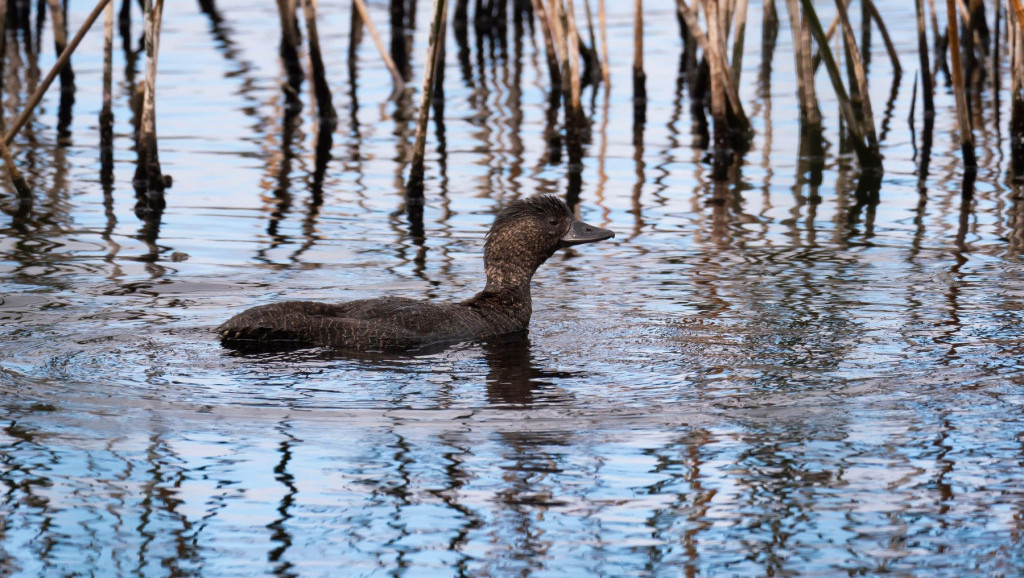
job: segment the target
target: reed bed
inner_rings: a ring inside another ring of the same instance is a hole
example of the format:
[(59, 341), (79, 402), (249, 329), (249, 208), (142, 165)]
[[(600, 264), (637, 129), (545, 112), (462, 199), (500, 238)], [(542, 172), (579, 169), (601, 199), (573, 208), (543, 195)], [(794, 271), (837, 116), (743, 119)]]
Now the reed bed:
[[(470, 18), (478, 36), (507, 43), (509, 19), (516, 23), (516, 34), (538, 34), (547, 60), (550, 103), (559, 103), (562, 123), (552, 147), (566, 149), (570, 173), (582, 171), (592, 119), (585, 113), (581, 95), (587, 87), (607, 93), (613, 88), (604, 0), (559, 0), (459, 0), (455, 0), (454, 18), (448, 22), (448, 0), (435, 0), (428, 47), (415, 47), (407, 30), (414, 26), (415, 1), (393, 0), (389, 4), (391, 48), (387, 51), (363, 0), (352, 0), (351, 55), (364, 28), (368, 30), (394, 81), (393, 99), (404, 98), (413, 60), (421, 61), (422, 77), (415, 142), (408, 163), (407, 196), (422, 197), (430, 104), (441, 115), (444, 105), (431, 95), (443, 92), (445, 30), (452, 25), (461, 53), (469, 50), (466, 41)], [(914, 0), (918, 38), (917, 72), (928, 139), (935, 113), (936, 76), (947, 70), (955, 98), (964, 171), (976, 168), (970, 99), (989, 82), (999, 83), (1001, 53), (1010, 63), (1012, 177), (1019, 180), (1024, 172), (1024, 10), (1018, 0), (988, 6), (980, 0), (946, 0), (944, 15), (937, 12), (934, 1)], [(802, 139), (836, 138), (822, 133), (823, 115), (814, 86), (818, 64), (823, 64), (841, 112), (840, 141), (854, 150), (861, 170), (878, 176), (885, 168), (868, 85), (872, 78), (865, 58), (872, 28), (879, 30), (891, 63), (894, 89), (906, 63), (901, 63), (885, 24), (872, 0), (836, 0), (831, 24), (826, 31), (812, 0), (786, 0), (795, 65)], [(697, 125), (712, 126), (705, 143), (714, 160), (714, 179), (724, 179), (749, 148), (753, 131), (741, 98), (741, 76), (748, 11), (758, 9), (741, 0), (676, 0), (684, 62)], [(104, 102), (100, 120), (101, 146), (109, 145), (111, 123), (109, 57), (113, 26), (112, 0), (100, 0), (75, 36), (68, 39), (64, 9), (59, 0), (47, 0), (36, 8), (51, 12), (55, 45), (61, 56), (7, 130), (0, 151), (7, 173), (21, 195), (29, 195), (30, 186), (19, 173), (17, 135), (54, 79), (60, 77), (63, 94), (75, 92), (70, 57), (97, 17), (110, 5), (105, 21)], [(288, 106), (301, 108), (301, 85), (308, 76), (299, 54), (307, 54), (317, 117), (331, 131), (336, 118), (330, 90), (332, 71), (325, 70), (320, 51), (316, 0), (276, 0), (280, 21), (280, 56), (285, 72), (283, 98)], [(146, 58), (137, 114), (138, 163), (134, 182), (144, 208), (159, 209), (171, 180), (161, 173), (155, 119), (158, 100), (155, 92), (163, 0), (143, 1)], [(632, 84), (635, 126), (641, 136), (648, 98), (643, 56), (644, 8), (643, 0), (634, 0)], [(26, 27), (28, 17), (24, 3), (0, 2), (8, 21)], [(762, 22), (777, 26), (774, 0), (761, 2)], [(850, 15), (853, 6), (860, 6), (861, 41), (856, 37)], [(131, 20), (131, 2), (124, 0), (120, 13), (122, 31)], [(411, 52), (427, 51), (423, 59), (410, 59)], [(948, 23), (940, 30), (940, 16)]]

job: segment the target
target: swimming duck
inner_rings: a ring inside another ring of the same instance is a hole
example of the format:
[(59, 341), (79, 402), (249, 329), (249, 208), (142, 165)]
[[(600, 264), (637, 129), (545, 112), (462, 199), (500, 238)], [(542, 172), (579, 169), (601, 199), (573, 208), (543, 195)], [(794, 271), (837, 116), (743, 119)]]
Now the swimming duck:
[(270, 349), (307, 346), (320, 346), (343, 350), (372, 351), (412, 350), (470, 340), (484, 340), (526, 332), (532, 312), (530, 285), (535, 270), (560, 248), (613, 238), (614, 232), (575, 220), (569, 207), (557, 197), (544, 195), (515, 200), (498, 214), (486, 237), (484, 259), (487, 282), (484, 289), (464, 302), (440, 303), (397, 297), (371, 298), (336, 304), (302, 301), (290, 301), (254, 307), (231, 318), (216, 329), (224, 346), (241, 349)]

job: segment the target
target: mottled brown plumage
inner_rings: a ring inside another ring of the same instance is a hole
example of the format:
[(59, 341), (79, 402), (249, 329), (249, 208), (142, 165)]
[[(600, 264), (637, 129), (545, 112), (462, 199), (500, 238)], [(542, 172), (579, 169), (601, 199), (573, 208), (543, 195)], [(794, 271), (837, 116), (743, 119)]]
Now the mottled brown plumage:
[(530, 284), (535, 270), (560, 247), (612, 238), (614, 233), (575, 220), (566, 204), (554, 196), (538, 196), (515, 201), (498, 214), (487, 236), (484, 252), (487, 283), (484, 289), (469, 300), (456, 303), (436, 303), (397, 297), (366, 299), (337, 304), (326, 304), (304, 301), (291, 301), (255, 307), (235, 316), (216, 329), (224, 345), (236, 348), (274, 348), (316, 346), (363, 351), (411, 350), (475, 339), (482, 340), (527, 331), (532, 311)]

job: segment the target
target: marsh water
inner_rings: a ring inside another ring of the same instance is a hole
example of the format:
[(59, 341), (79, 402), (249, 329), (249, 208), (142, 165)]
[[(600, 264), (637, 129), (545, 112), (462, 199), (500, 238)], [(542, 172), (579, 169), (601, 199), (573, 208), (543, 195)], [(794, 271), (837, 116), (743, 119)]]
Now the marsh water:
[[(578, 184), (571, 184), (566, 159), (551, 154), (547, 74), (539, 35), (509, 33), (506, 46), (470, 35), (466, 50), (449, 34), (442, 123), (430, 122), (422, 231), (403, 200), (418, 94), (390, 102), (391, 80), (368, 36), (348, 60), (349, 2), (319, 2), (321, 43), (339, 121), (333, 132), (320, 130), (304, 83), (300, 110), (286, 105), (274, 3), (167, 3), (161, 47), (157, 118), (162, 169), (174, 179), (164, 212), (135, 214), (133, 143), (126, 71), (137, 71), (138, 21), (128, 44), (115, 42), (113, 179), (102, 179), (97, 116), (101, 105), (102, 27), (98, 25), (75, 55), (77, 92), (67, 134), (59, 132), (55, 90), (13, 148), (35, 191), (30, 204), (5, 187), (0, 200), (0, 576), (737, 575), (1017, 575), (1024, 571), (1024, 199), (1008, 175), (1007, 85), (974, 96), (980, 165), (972, 199), (965, 201), (952, 94), (940, 81), (933, 144), (923, 149), (920, 106), (909, 125), (916, 60), (913, 2), (880, 2), (907, 69), (896, 83), (877, 34), (871, 46), (870, 80), (886, 169), (879, 187), (865, 186), (853, 156), (838, 144), (838, 110), (824, 74), (818, 75), (828, 143), (821, 158), (802, 157), (790, 36), (785, 17), (769, 62), (762, 52), (760, 7), (751, 8), (740, 93), (757, 135), (725, 182), (713, 182), (700, 124), (692, 117), (673, 2), (646, 4), (647, 122), (635, 131), (630, 83), (632, 19), (628, 3), (608, 3), (613, 89), (583, 92), (591, 129)], [(316, 350), (241, 355), (219, 347), (212, 328), (245, 307), (287, 299), (338, 301), (389, 294), (428, 299), (462, 299), (483, 287), (482, 239), (497, 210), (514, 198), (540, 193), (578, 195), (581, 218), (617, 232), (616, 239), (558, 253), (534, 277), (534, 317), (527, 342), (458, 345), (442, 351), (404, 356), (354, 356)], [(5, 117), (19, 111), (33, 78), (23, 45), (20, 64), (5, 68)], [(411, 40), (413, 85), (418, 87), (430, 6), (420, 1)], [(54, 60), (46, 33), (37, 66), (44, 72)], [(387, 31), (387, 4), (369, 6), (379, 28)], [(84, 9), (73, 2), (70, 23), (76, 30)]]

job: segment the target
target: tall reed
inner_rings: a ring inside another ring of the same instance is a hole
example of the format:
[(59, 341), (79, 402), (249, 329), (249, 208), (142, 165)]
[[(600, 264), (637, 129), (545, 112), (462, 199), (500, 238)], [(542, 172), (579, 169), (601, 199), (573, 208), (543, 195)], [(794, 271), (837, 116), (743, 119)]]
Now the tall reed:
[(957, 121), (960, 134), (960, 142), (964, 165), (970, 171), (976, 170), (977, 166), (971, 122), (966, 95), (966, 87), (961, 58), (961, 50), (959, 34), (959, 22), (955, 0), (946, 0), (947, 10), (947, 28), (949, 40), (951, 73), (956, 102)]
[(113, 99), (112, 90), (112, 78), (114, 7), (112, 3), (108, 3), (105, 10), (104, 28), (102, 88), (102, 103), (99, 115), (101, 172), (101, 180), (106, 186), (113, 182), (113, 128), (114, 116), (112, 110)]
[(317, 0), (302, 0), (302, 6), (305, 19), (313, 86), (319, 116), (322, 121), (332, 123), (338, 118), (332, 102), (332, 95), (328, 85), (319, 42), (319, 36), (317, 26)]
[[(24, 202), (31, 201), (31, 190), (17, 166), (12, 153), (7, 143), (0, 139), (0, 157), (2, 157), (7, 168), (8, 175), (20, 199)], [(7, 5), (6, 0), (0, 0), (0, 48), (4, 46), (3, 40), (6, 35), (6, 23)], [(2, 115), (3, 109), (2, 102), (0, 102), (0, 120), (2, 120)], [(1, 49), (0, 55), (4, 54)]]
[(643, 7), (642, 0), (634, 0), (634, 44), (633, 48), (634, 56), (632, 71), (634, 118), (634, 125), (642, 124), (645, 117), (647, 95), (646, 90), (646, 75), (644, 70), (643, 53)]
[(931, 123), (935, 113), (934, 102), (934, 84), (929, 59), (923, 0), (915, 0), (916, 19), (917, 25), (920, 74), (926, 123)]
[(284, 63), (288, 79), (288, 84), (293, 94), (297, 94), (305, 75), (299, 61), (298, 48), (300, 43), (298, 26), (296, 16), (297, 0), (276, 0), (281, 26), (282, 33), (279, 48), (279, 55)]
[[(55, 50), (57, 54), (61, 54), (66, 47), (68, 42), (65, 10), (60, 0), (47, 0), (50, 12), (53, 29)], [(60, 70), (60, 78), (62, 91), (73, 89), (75, 76), (70, 62)]]
[[(382, 60), (392, 76), (393, 84), (393, 90), (390, 98), (393, 99), (405, 89), (405, 80), (397, 66), (384, 46), (383, 42), (371, 18), (364, 0), (353, 0), (354, 4), (362, 23), (366, 28), (370, 34), (374, 42), (378, 52)], [(350, 50), (350, 54), (354, 54), (354, 51)]]
[(836, 0), (836, 4), (844, 39), (847, 49), (849, 64), (852, 69), (859, 100), (854, 108), (858, 121), (861, 125), (861, 130), (867, 140), (867, 144), (875, 156), (879, 156), (878, 141), (875, 129), (874, 117), (869, 94), (866, 73), (860, 52), (857, 48), (856, 39), (848, 15), (846, 8), (841, 0)]
[(1024, 182), (1024, 7), (1021, 0), (1007, 0), (1008, 24), (1008, 39), (1010, 48), (1011, 80), (1011, 115), (1010, 124), (1011, 146), (1011, 167), (1013, 180), (1019, 183)]
[(87, 32), (105, 7), (111, 0), (98, 0), (97, 4), (87, 16), (76, 34), (72, 39), (50, 70), (27, 101), (22, 111), (4, 135), (4, 143), (9, 146), (15, 136), (27, 123), (33, 111), (61, 70), (70, 60), (72, 54), (81, 42)]
[[(705, 20), (708, 26), (708, 34), (704, 32), (694, 11), (686, 4), (685, 0), (677, 0), (677, 11), (685, 23), (687, 29), (693, 36), (704, 53), (711, 75), (719, 77), (711, 86), (719, 91), (725, 102), (725, 125), (728, 129), (729, 144), (736, 149), (745, 149), (751, 132), (749, 120), (744, 111), (734, 83), (730, 78), (729, 65), (725, 57), (726, 51), (724, 43), (725, 33), (719, 22), (717, 6), (710, 7), (706, 0), (704, 4)], [(713, 8), (717, 15), (712, 19), (709, 15), (708, 8)], [(715, 34), (715, 43), (708, 37), (712, 32)], [(714, 67), (710, 66), (712, 60), (716, 61)], [(715, 31), (711, 30), (714, 25)]]
[(137, 191), (141, 194), (140, 203), (144, 208), (160, 210), (164, 207), (163, 194), (164, 189), (170, 186), (170, 179), (162, 174), (159, 158), (156, 129), (156, 96), (155, 92), (161, 25), (163, 9), (163, 0), (144, 0), (146, 61), (143, 99), (137, 138), (138, 161), (133, 183)]
[(437, 73), (443, 63), (441, 59), (444, 52), (441, 48), (445, 37), (444, 33), (446, 17), (447, 0), (434, 0), (432, 11), (432, 19), (429, 37), (428, 51), (425, 63), (415, 142), (409, 177), (407, 182), (406, 195), (408, 199), (422, 199), (424, 190), (424, 166), (426, 133), (431, 101)]
[(822, 122), (822, 117), (816, 95), (814, 80), (814, 68), (811, 57), (811, 35), (808, 27), (802, 25), (803, 19), (799, 6), (799, 0), (786, 0), (793, 40), (793, 49), (797, 74), (797, 85), (801, 116), (801, 125), (807, 129), (820, 129)]
[(533, 9), (541, 28), (544, 43), (546, 60), (548, 65), (549, 78), (551, 86), (551, 98), (555, 103), (561, 98), (562, 84), (561, 67), (559, 61), (559, 56), (555, 45), (554, 34), (551, 28), (548, 8), (543, 0), (532, 0)]

